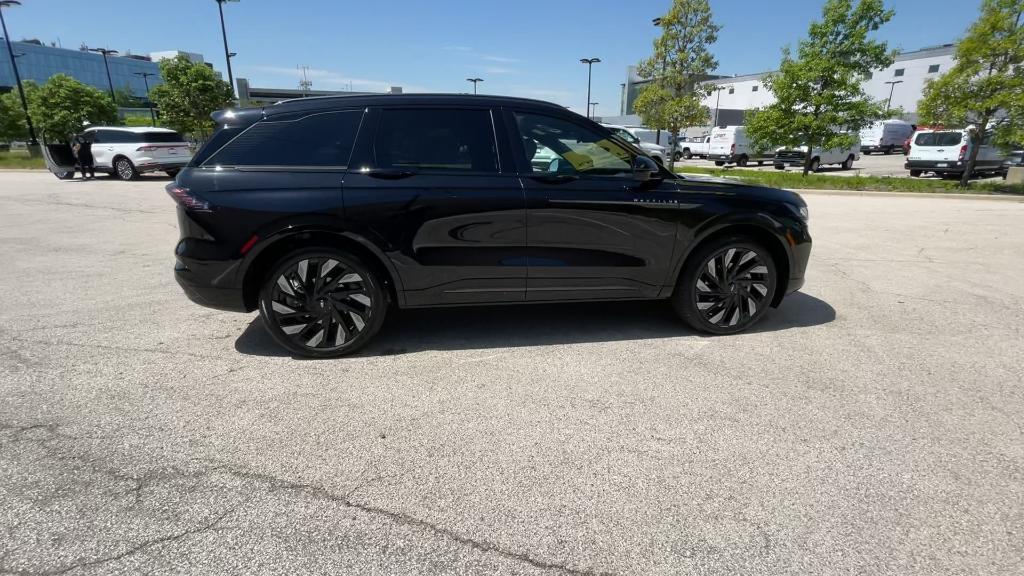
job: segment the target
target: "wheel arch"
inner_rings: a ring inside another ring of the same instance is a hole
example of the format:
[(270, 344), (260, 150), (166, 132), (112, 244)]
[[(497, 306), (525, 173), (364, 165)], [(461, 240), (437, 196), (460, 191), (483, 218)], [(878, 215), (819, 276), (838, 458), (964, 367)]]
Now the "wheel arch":
[(344, 250), (350, 252), (361, 260), (382, 278), (390, 296), (399, 306), (403, 306), (405, 301), (400, 277), (389, 259), (380, 249), (367, 239), (353, 232), (316, 228), (296, 229), (275, 235), (260, 243), (259, 251), (251, 255), (251, 259), (245, 268), (242, 282), (243, 300), (248, 311), (257, 308), (261, 282), (270, 271), (274, 264), (286, 254), (298, 249), (319, 246)]
[(781, 302), (787, 291), (792, 267), (789, 253), (782, 238), (775, 232), (764, 225), (750, 221), (725, 222), (707, 229), (694, 238), (687, 247), (676, 267), (672, 279), (671, 291), (675, 289), (686, 266), (700, 247), (708, 243), (727, 237), (734, 236), (748, 238), (766, 247), (776, 266), (778, 278), (778, 283), (771, 305), (776, 308)]

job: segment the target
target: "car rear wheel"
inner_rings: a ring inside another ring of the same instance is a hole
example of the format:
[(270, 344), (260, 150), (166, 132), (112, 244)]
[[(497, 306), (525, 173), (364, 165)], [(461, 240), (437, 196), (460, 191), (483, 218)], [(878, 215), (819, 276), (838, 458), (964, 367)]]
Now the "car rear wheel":
[(682, 320), (696, 330), (713, 334), (730, 334), (742, 331), (754, 324), (764, 315), (774, 298), (777, 282), (775, 262), (766, 248), (743, 237), (730, 237), (714, 241), (698, 248), (685, 265), (672, 298), (673, 308)]
[(737, 160), (737, 166), (745, 167), (748, 163), (748, 157), (744, 155), (741, 155)]
[(689, 149), (685, 149), (683, 153), (683, 157), (688, 160), (692, 158), (693, 156), (692, 152)]
[(714, 164), (719, 167), (724, 166), (726, 163), (723, 161), (715, 161)]
[(136, 179), (138, 177), (138, 173), (132, 162), (128, 158), (120, 157), (115, 160), (114, 165), (115, 173), (119, 179), (127, 181)]
[(848, 170), (852, 169), (854, 161), (854, 159), (853, 155), (850, 155), (841, 165), (843, 170)]
[(342, 251), (327, 249), (308, 249), (295, 252), (281, 259), (263, 283), (260, 295), (259, 310), (265, 326), (273, 338), (286, 349), (296, 355), (314, 357), (333, 357), (353, 353), (370, 341), (382, 325), (389, 306), (387, 292), (378, 276), (355, 256)]
[(818, 158), (814, 158), (811, 162), (809, 170), (811, 172), (816, 172), (819, 170), (820, 166), (820, 162)]
[(180, 171), (180, 169), (169, 169), (164, 172), (170, 177), (175, 178)]
[(921, 176), (923, 172), (922, 170), (909, 170), (909, 175), (916, 178)]

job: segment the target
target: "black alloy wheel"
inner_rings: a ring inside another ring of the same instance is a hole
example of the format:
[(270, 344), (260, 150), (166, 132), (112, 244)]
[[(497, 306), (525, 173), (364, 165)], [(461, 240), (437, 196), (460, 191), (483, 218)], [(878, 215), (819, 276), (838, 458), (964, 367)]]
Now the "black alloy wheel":
[(331, 250), (302, 250), (284, 258), (263, 283), (260, 300), (260, 313), (266, 327), (277, 342), (298, 356), (331, 357), (352, 353), (366, 344), (381, 327), (388, 307), (387, 292), (375, 274), (357, 258), (344, 252)]
[(714, 334), (731, 334), (745, 330), (763, 316), (773, 300), (777, 286), (776, 267), (768, 251), (760, 245), (742, 238), (728, 238), (700, 248), (688, 261), (672, 299), (673, 306), (681, 318), (694, 329)]

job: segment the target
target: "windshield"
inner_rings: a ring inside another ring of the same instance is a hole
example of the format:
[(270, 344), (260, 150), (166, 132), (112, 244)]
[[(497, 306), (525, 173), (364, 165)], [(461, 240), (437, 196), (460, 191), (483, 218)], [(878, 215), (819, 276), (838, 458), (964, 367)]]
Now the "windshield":
[(611, 130), (613, 134), (614, 134), (633, 144), (639, 144), (640, 140), (634, 135), (627, 130), (622, 128), (612, 128)]
[(961, 132), (946, 131), (940, 132), (920, 133), (915, 137), (914, 144), (918, 146), (954, 146), (960, 144), (963, 137)]

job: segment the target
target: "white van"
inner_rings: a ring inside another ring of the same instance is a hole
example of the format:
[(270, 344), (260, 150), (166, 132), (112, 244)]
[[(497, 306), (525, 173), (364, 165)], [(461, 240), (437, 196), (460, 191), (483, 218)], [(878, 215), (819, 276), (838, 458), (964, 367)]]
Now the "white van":
[(904, 143), (914, 132), (914, 125), (908, 122), (897, 119), (882, 120), (860, 130), (859, 134), (861, 142), (860, 151), (865, 154), (876, 152), (881, 152), (887, 155), (901, 149)]
[[(927, 129), (915, 131), (905, 167), (913, 178), (920, 176), (925, 172), (933, 172), (938, 175), (962, 175), (964, 171), (973, 146), (970, 141), (969, 129), (957, 130), (938, 130)], [(1006, 155), (990, 143), (992, 134), (987, 134), (983, 139), (975, 164), (975, 174), (999, 174)]]
[(735, 163), (739, 166), (746, 166), (748, 162), (755, 161), (760, 165), (773, 159), (773, 155), (767, 151), (759, 152), (754, 150), (746, 134), (744, 126), (719, 126), (712, 129), (710, 136), (710, 144), (708, 159), (714, 161), (716, 166), (722, 166), (728, 163)]
[[(841, 165), (842, 169), (847, 170), (851, 169), (854, 161), (860, 159), (861, 142), (857, 138), (850, 147), (826, 149), (815, 148), (811, 151), (812, 157), (810, 168), (810, 172), (816, 172), (821, 165), (836, 164)], [(783, 170), (788, 166), (802, 168), (808, 151), (808, 145), (792, 148), (781, 148), (776, 151), (773, 164), (776, 170)]]

